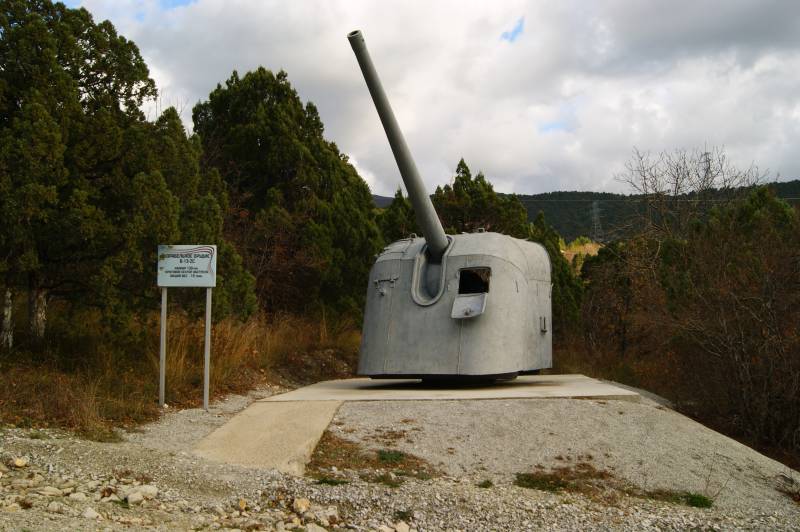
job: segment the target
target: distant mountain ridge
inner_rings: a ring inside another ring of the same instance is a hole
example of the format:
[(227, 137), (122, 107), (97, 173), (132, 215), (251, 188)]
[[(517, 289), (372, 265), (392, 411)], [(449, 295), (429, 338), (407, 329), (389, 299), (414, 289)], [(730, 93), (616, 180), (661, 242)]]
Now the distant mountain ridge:
[(386, 208), (391, 204), (394, 199), (393, 197), (389, 197), (377, 195), (373, 194), (372, 196), (376, 207), (381, 208)]
[[(557, 191), (532, 195), (524, 194), (517, 195), (527, 210), (529, 220), (533, 220), (542, 211), (548, 223), (554, 227), (565, 240), (570, 241), (580, 236), (599, 237), (605, 239), (612, 238), (621, 232), (635, 213), (638, 203), (636, 195), (630, 195), (601, 192), (577, 191)], [(767, 183), (777, 196), (794, 205), (800, 205), (800, 179), (791, 181)], [(392, 197), (372, 195), (377, 208), (386, 208), (393, 201)]]

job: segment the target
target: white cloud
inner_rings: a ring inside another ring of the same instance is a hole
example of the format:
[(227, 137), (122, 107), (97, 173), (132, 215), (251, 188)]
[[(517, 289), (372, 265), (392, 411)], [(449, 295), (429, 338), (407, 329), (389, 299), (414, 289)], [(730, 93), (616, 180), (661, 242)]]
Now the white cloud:
[[(161, 104), (183, 107), (183, 118), (190, 126), (192, 106), (237, 69), (241, 73), (261, 65), (273, 70), (285, 69), (302, 98), (316, 102), (330, 139), (351, 156), (375, 193), (391, 195), (401, 180), (345, 34), (361, 28), (421, 172), (430, 189), (449, 180), (460, 156), (475, 170), (483, 170), (498, 190), (520, 192), (587, 189), (621, 190), (614, 178), (635, 146), (649, 151), (725, 144), (732, 159), (746, 166), (752, 161), (788, 178), (800, 176), (800, 77), (800, 6), (792, 2), (728, 0), (702, 2), (634, 3), (611, 0), (599, 2), (510, 2), (321, 0), (286, 2), (275, 0), (202, 0), (168, 9), (158, 0), (83, 0), (96, 19), (110, 18), (120, 32), (137, 42), (163, 95)], [(502, 39), (523, 22), (514, 39)]]

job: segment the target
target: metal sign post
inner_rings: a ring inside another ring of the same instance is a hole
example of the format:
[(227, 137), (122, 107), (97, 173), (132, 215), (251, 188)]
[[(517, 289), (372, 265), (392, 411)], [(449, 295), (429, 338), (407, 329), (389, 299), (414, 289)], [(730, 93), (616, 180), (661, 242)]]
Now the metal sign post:
[(206, 301), (204, 350), (204, 379), (203, 402), (203, 408), (208, 411), (209, 397), (210, 375), (210, 354), (211, 332), (211, 316), (212, 290), (209, 286), (206, 290)]
[(159, 376), (159, 406), (163, 407), (165, 403), (165, 370), (166, 352), (167, 330), (167, 287), (161, 287), (162, 294), (161, 305), (160, 336)]
[(163, 407), (165, 402), (166, 347), (167, 335), (167, 287), (206, 287), (206, 298), (204, 352), (203, 409), (208, 410), (209, 403), (210, 371), (211, 318), (212, 291), (216, 284), (217, 245), (159, 245), (158, 250), (158, 286), (162, 288), (159, 372), (159, 406)]

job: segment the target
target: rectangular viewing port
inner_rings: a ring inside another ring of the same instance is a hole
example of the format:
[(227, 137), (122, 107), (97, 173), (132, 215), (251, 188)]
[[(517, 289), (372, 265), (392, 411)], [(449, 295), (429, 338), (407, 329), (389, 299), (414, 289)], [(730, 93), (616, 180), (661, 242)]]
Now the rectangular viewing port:
[(477, 267), (473, 268), (464, 268), (459, 271), (459, 285), (458, 294), (473, 294), (488, 293), (490, 283), (491, 269), (487, 267)]

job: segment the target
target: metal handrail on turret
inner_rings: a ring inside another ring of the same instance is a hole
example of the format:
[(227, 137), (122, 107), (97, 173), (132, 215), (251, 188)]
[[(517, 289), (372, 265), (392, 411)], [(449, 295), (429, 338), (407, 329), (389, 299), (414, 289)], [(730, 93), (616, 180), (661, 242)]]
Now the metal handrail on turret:
[(427, 244), (430, 262), (439, 263), (449, 243), (440, 221), (422, 181), (403, 135), (400, 129), (369, 54), (362, 33), (358, 30), (348, 33), (348, 39), (355, 54), (385, 131), (409, 197), (416, 214), (417, 220)]

